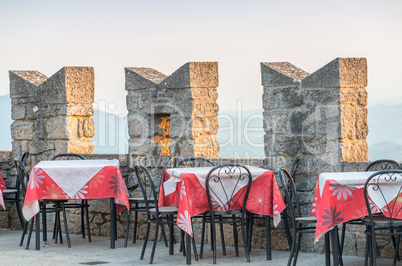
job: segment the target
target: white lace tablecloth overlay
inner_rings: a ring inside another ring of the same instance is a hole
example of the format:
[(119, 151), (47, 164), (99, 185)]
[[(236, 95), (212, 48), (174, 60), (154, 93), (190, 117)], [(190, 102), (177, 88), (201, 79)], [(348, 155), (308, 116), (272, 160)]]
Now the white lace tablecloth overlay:
[[(190, 173), (196, 175), (201, 185), (205, 188), (205, 184), (206, 178), (209, 172), (213, 167), (199, 167), (195, 168), (171, 168), (166, 170), (170, 177), (171, 178), (163, 183), (165, 196), (170, 194), (176, 191), (177, 183), (181, 181), (181, 174), (186, 173)], [(268, 170), (264, 169), (253, 166), (246, 166), (250, 171), (252, 175), (252, 182)], [(212, 194), (211, 196), (222, 206), (226, 204), (217, 199), (223, 199), (226, 197), (222, 189), (217, 188), (214, 192), (216, 193), (216, 197)], [(236, 186), (237, 180), (225, 179), (222, 182), (227, 191), (233, 190), (233, 187)], [(240, 189), (247, 185), (246, 181), (242, 182), (240, 181), (237, 185), (236, 189), (233, 195), (237, 193)], [(217, 186), (221, 186), (221, 184), (217, 184)], [(236, 172), (235, 174), (232, 176), (236, 176)]]
[[(319, 176), (319, 183), (320, 195), (322, 196), (323, 191), (325, 185), (328, 180), (335, 180), (338, 184), (347, 186), (348, 187), (359, 188), (363, 188), (366, 181), (374, 172), (337, 172), (335, 173), (321, 173)], [(368, 187), (368, 194), (371, 200), (381, 209), (394, 199), (400, 189), (400, 187), (402, 184), (402, 178), (399, 176), (396, 181), (390, 182), (386, 184), (382, 183), (381, 190), (382, 190), (382, 194), (378, 191), (371, 189), (374, 187)]]
[(65, 160), (43, 161), (37, 164), (34, 168), (40, 168), (47, 173), (52, 180), (70, 197), (73, 198), (75, 194), (105, 166), (115, 165), (119, 168), (119, 160), (114, 159), (112, 160)]

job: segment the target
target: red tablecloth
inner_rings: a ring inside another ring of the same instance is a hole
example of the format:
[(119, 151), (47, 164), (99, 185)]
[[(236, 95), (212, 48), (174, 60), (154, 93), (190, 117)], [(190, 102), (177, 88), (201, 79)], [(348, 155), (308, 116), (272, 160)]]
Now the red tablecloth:
[(3, 208), (5, 210), (4, 200), (3, 197), (2, 193), (6, 187), (4, 180), (1, 173), (0, 174), (0, 204)]
[[(191, 217), (202, 213), (209, 210), (209, 206), (205, 187), (200, 183), (199, 174), (205, 175), (213, 168), (209, 167), (203, 167), (201, 173), (199, 168), (187, 168), (185, 173), (181, 173), (174, 185), (178, 188), (165, 194), (164, 183), (172, 178), (168, 172), (176, 169), (168, 169), (163, 174), (159, 195), (159, 206), (178, 206), (178, 214), (177, 223), (179, 227), (187, 233), (192, 236)], [(282, 197), (273, 172), (271, 171), (255, 167), (249, 167), (250, 171), (253, 176), (253, 181), (250, 190), (246, 208), (250, 212), (257, 214), (273, 216), (275, 227), (280, 221), (280, 213), (286, 207)], [(216, 204), (217, 211), (221, 206)], [(239, 202), (239, 209), (243, 205)], [(182, 171), (178, 167), (176, 171)], [(192, 169), (196, 172), (196, 174), (192, 173)], [(240, 189), (237, 193), (241, 193)]]
[[(368, 177), (369, 177), (375, 172), (343, 172), (339, 173), (324, 173), (320, 174), (318, 180), (314, 196), (311, 212), (311, 216), (316, 216), (317, 220), (315, 239), (315, 243), (326, 233), (332, 229), (337, 225), (355, 219), (367, 216), (368, 212), (364, 198), (364, 185)], [(387, 216), (387, 207), (385, 206), (380, 209), (372, 202), (370, 204), (372, 214), (382, 212)], [(402, 219), (402, 213), (397, 217)], [(397, 204), (402, 204), (401, 202), (397, 202)], [(390, 204), (393, 204), (391, 199)]]
[[(39, 199), (90, 199), (115, 198), (118, 213), (129, 207), (128, 195), (126, 186), (119, 167), (118, 168), (118, 163), (113, 165), (107, 160), (101, 160), (105, 162), (105, 166), (98, 172), (84, 185), (80, 188), (76, 194), (71, 196), (67, 195), (45, 170), (36, 166), (32, 169), (29, 180), (23, 210), (23, 214), (26, 220), (30, 220), (33, 216), (39, 212)], [(66, 165), (63, 166), (66, 172), (70, 167), (76, 169), (74, 163), (79, 161), (70, 161), (72, 162), (70, 166)], [(90, 165), (92, 160), (86, 160), (80, 162), (88, 162)]]

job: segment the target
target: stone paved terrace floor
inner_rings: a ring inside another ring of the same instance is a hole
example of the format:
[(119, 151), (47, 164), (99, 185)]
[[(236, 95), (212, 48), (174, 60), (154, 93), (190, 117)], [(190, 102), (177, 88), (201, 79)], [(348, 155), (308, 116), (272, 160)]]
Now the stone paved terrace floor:
[[(62, 245), (53, 243), (53, 240), (46, 243), (41, 242), (41, 250), (37, 252), (34, 248), (34, 242), (31, 242), (30, 251), (19, 245), (19, 241), (22, 231), (14, 231), (6, 229), (0, 229), (0, 265), (88, 265), (103, 265), (101, 264), (92, 264), (95, 262), (102, 262), (106, 265), (148, 265), (149, 256), (151, 248), (152, 240), (149, 245), (144, 260), (140, 260), (139, 257), (142, 245), (142, 240), (133, 246), (132, 241), (127, 248), (123, 248), (123, 239), (119, 239), (116, 243), (116, 249), (113, 250), (109, 248), (109, 238), (105, 237), (93, 237), (93, 243), (88, 243), (87, 239), (83, 239), (78, 235), (71, 235), (72, 244), (72, 248), (67, 248), (66, 244)], [(235, 257), (234, 250), (230, 249), (227, 255), (225, 256), (218, 252), (217, 265), (237, 265), (241, 264), (245, 265), (286, 265), (289, 253), (285, 251), (273, 251), (273, 261), (265, 261), (265, 250), (252, 249), (251, 258), (252, 263), (246, 264), (246, 260), (244, 256), (244, 252), (240, 251), (240, 257)], [(175, 245), (175, 255), (169, 256), (168, 249), (164, 247), (163, 243), (158, 243), (156, 254), (154, 261), (154, 265), (186, 265), (184, 257), (178, 253), (178, 244)], [(306, 253), (300, 253), (298, 261), (298, 265), (324, 265), (324, 254)], [(209, 249), (207, 245), (203, 260), (193, 261), (193, 265), (212, 265), (212, 253)], [(364, 257), (344, 256), (344, 265), (363, 265), (364, 261)], [(392, 261), (388, 260), (378, 259), (378, 265), (391, 265)]]

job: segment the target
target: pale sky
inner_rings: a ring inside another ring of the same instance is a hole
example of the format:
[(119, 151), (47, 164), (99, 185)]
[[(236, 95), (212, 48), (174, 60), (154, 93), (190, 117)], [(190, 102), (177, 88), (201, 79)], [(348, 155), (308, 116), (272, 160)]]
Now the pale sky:
[(190, 1), (22, 1), (0, 0), (0, 95), (8, 94), (9, 90), (8, 70), (38, 70), (49, 77), (64, 66), (93, 66), (95, 70), (96, 101), (102, 100), (118, 105), (114, 113), (125, 114), (124, 67), (150, 67), (169, 75), (188, 61), (219, 61), (220, 82), (218, 102), (221, 110), (234, 110), (241, 99), (243, 109), (262, 109), (262, 90), (260, 72), (260, 62), (276, 62), (287, 61), (311, 73), (338, 57), (366, 57), (368, 61), (369, 85), (369, 101), (381, 98), (402, 98), (402, 91), (400, 78), (402, 71), (402, 1), (290, 1), (220, 1), (216, 0)]

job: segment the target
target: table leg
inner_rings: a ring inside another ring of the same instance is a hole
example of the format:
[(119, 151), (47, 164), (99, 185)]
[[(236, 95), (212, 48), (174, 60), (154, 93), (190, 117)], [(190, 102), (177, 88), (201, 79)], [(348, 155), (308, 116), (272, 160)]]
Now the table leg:
[(169, 255), (173, 255), (174, 253), (174, 231), (173, 216), (171, 215), (170, 214), (168, 218), (169, 234)]
[(331, 231), (332, 253), (333, 251), (333, 262), (335, 266), (338, 266), (340, 261), (339, 260), (339, 243), (338, 232), (338, 228), (336, 225)]
[(116, 206), (114, 202), (114, 198), (110, 198), (110, 245), (111, 249), (114, 249), (115, 247), (116, 229)]
[(191, 237), (190, 235), (186, 233), (186, 261), (187, 265), (191, 265)]

